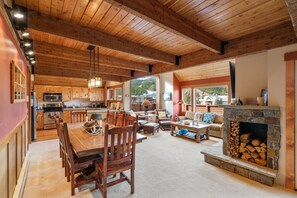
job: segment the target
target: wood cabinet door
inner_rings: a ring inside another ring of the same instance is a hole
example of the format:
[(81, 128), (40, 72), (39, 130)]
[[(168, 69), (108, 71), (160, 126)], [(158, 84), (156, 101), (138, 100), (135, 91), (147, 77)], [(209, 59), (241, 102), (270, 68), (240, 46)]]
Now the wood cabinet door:
[(81, 92), (82, 96), (81, 98), (89, 98), (89, 89), (87, 88), (81, 88)]
[(98, 93), (98, 101), (104, 101), (105, 99), (105, 92), (104, 88), (99, 88)]
[(72, 87), (62, 87), (62, 93), (63, 101), (68, 101), (72, 100)]
[(65, 110), (67, 111), (63, 111), (63, 121), (69, 123), (71, 123), (71, 112), (73, 111), (69, 110)]
[(38, 130), (42, 130), (44, 128), (44, 124), (43, 113), (42, 111), (38, 111), (37, 114), (36, 123), (37, 121), (36, 125), (36, 129)]
[(80, 93), (79, 95), (80, 91), (79, 87), (73, 87), (72, 90), (72, 98), (80, 98)]
[(44, 86), (40, 85), (34, 85), (34, 89), (36, 93), (36, 97), (38, 102), (43, 101), (43, 95), (44, 89), (43, 91)]

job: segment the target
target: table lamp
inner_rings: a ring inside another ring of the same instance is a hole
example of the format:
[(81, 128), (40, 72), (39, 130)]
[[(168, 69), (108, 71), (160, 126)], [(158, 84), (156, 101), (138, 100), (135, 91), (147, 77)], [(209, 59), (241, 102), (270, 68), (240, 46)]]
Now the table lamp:
[(144, 106), (145, 110), (145, 115), (149, 114), (147, 113), (148, 109), (148, 107), (152, 105), (150, 101), (146, 99), (145, 99), (142, 104)]

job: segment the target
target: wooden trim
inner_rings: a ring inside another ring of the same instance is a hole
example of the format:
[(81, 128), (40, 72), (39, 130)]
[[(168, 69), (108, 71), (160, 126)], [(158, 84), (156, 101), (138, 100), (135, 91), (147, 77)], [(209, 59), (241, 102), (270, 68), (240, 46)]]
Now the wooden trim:
[(193, 87), (199, 85), (208, 85), (212, 84), (210, 85), (217, 84), (223, 84), (224, 82), (224, 86), (226, 84), (230, 84), (230, 78), (229, 76), (226, 76), (222, 77), (212, 78), (196, 80), (190, 81), (186, 81), (180, 82), (180, 85), (182, 88), (187, 87)]
[(225, 53), (222, 55), (215, 54), (205, 49), (182, 56), (180, 64), (178, 67), (170, 65), (162, 64), (155, 64), (153, 68), (153, 74), (157, 74), (181, 69), (200, 65), (206, 63), (233, 58), (237, 56), (244, 55), (261, 51), (275, 48), (297, 43), (297, 39), (295, 35), (294, 31), (290, 22), (279, 25), (247, 35), (242, 37), (230, 40), (228, 44), (225, 48)]
[(286, 182), (285, 187), (291, 189), (295, 189), (295, 136), (294, 138), (295, 130), (295, 60), (289, 60), (291, 61), (287, 61), (286, 66)]
[(145, 1), (133, 0), (124, 1), (122, 0), (105, 0), (108, 2), (127, 11), (127, 12), (131, 13), (152, 23), (184, 38), (189, 39), (194, 42), (198, 43), (204, 47), (216, 53), (221, 53), (221, 41), (205, 31), (194, 23), (183, 17), (179, 15), (175, 12), (169, 8), (163, 5), (156, 0)]
[(1, 150), (2, 146), (6, 146), (9, 142), (12, 137), (16, 134), (17, 130), (25, 121), (28, 117), (29, 116), (25, 116), (11, 131), (11, 132), (0, 141), (0, 148)]
[(85, 27), (75, 24), (60, 20), (39, 15), (35, 12), (31, 11), (28, 14), (28, 22), (29, 30), (31, 29), (43, 32), (50, 34), (62, 36), (63, 37), (81, 41), (87, 43), (97, 46), (101, 46), (106, 48), (124, 52), (127, 53), (163, 62), (174, 65), (176, 56), (165, 52), (136, 43), (130, 41), (122, 38), (117, 37), (89, 28)]
[(297, 59), (297, 51), (293, 52), (290, 52), (285, 54), (284, 60), (286, 61), (295, 60)]

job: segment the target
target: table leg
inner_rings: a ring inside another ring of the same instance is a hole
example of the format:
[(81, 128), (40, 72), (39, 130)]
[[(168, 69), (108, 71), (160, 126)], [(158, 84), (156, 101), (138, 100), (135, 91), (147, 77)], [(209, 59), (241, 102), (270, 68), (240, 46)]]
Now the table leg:
[(196, 133), (196, 142), (199, 143), (200, 143), (200, 130), (197, 130)]
[(173, 136), (174, 126), (172, 125), (170, 125), (171, 131), (171, 136)]
[(209, 128), (206, 128), (206, 140), (209, 140)]

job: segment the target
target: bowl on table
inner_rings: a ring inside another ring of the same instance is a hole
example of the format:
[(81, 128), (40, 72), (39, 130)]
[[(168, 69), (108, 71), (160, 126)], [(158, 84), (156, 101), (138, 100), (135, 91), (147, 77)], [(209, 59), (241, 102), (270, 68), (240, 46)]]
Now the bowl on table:
[(100, 133), (101, 133), (102, 129), (97, 121), (87, 121), (89, 122), (85, 122), (83, 125), (83, 127), (87, 133), (94, 135), (96, 135)]

